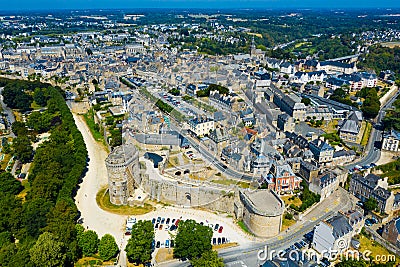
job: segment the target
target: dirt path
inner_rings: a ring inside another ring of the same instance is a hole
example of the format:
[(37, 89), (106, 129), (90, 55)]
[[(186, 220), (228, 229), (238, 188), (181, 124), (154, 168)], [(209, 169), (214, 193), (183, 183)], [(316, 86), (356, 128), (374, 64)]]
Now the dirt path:
[[(89, 130), (82, 117), (75, 114), (73, 114), (76, 125), (82, 134), (88, 151), (89, 161), (88, 170), (81, 184), (76, 197), (76, 204), (80, 212), (83, 219), (83, 226), (88, 229), (94, 230), (98, 234), (99, 238), (108, 233), (114, 236), (118, 245), (124, 249), (126, 241), (124, 237), (124, 223), (127, 217), (106, 212), (99, 208), (96, 202), (96, 195), (100, 188), (107, 185), (107, 171), (104, 163), (107, 156), (107, 153), (103, 147), (95, 141), (89, 131)], [(125, 257), (121, 255), (120, 266), (126, 266)]]

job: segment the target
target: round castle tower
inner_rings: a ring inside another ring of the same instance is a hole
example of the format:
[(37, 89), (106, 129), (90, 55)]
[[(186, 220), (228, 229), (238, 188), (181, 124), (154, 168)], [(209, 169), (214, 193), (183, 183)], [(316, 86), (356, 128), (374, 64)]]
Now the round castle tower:
[(133, 195), (134, 191), (135, 178), (134, 175), (139, 175), (139, 152), (133, 144), (125, 144), (114, 149), (108, 156), (105, 162), (107, 170), (108, 176), (108, 182), (109, 190), (110, 202), (116, 205), (126, 205), (128, 202), (128, 198)]

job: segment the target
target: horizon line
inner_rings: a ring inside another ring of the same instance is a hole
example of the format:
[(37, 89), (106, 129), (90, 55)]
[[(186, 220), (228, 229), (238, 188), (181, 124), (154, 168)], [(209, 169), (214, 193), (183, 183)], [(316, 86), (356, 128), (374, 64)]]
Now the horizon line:
[(398, 7), (356, 7), (296, 7), (291, 7), (217, 7), (152, 7), (125, 7), (93, 8), (38, 8), (34, 9), (30, 8), (12, 9), (0, 9), (0, 12), (25, 12), (29, 13), (38, 12), (65, 11), (113, 11), (136, 10), (199, 10), (210, 11), (229, 10), (242, 11), (251, 10), (258, 11), (262, 10), (275, 11), (285, 11), (289, 10), (306, 11), (316, 11), (320, 10), (327, 11), (362, 11), (377, 10), (388, 11), (392, 10), (396, 11), (400, 10), (400, 6)]

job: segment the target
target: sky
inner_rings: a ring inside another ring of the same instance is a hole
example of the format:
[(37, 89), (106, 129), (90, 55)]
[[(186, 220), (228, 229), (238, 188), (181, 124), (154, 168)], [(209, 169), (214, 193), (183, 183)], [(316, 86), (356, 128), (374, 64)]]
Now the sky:
[(158, 8), (207, 8), (216, 9), (239, 8), (264, 8), (269, 9), (304, 8), (313, 8), (317, 9), (324, 8), (390, 8), (400, 8), (400, 0), (327, 0), (323, 1), (319, 0), (202, 0), (112, 0), (10, 0), (0, 0), (0, 10), (38, 10), (61, 9), (106, 9)]

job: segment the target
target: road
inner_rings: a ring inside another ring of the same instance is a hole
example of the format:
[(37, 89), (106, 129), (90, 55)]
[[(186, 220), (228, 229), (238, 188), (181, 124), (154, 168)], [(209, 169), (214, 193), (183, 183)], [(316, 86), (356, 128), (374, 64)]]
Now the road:
[(2, 90), (3, 92), (3, 87), (1, 87), (0, 90), (0, 103), (2, 107), (3, 111), (7, 116), (7, 122), (6, 120), (7, 126), (10, 130), (10, 137), (14, 138), (16, 137), (12, 131), (11, 130), (11, 126), (12, 124), (15, 120), (14, 113), (13, 115), (12, 109), (9, 108), (3, 101)]
[(362, 166), (365, 165), (369, 165), (370, 163), (374, 163), (378, 161), (380, 157), (380, 151), (376, 146), (375, 148), (375, 143), (382, 140), (382, 131), (380, 128), (383, 117), (384, 118), (386, 110), (391, 107), (393, 103), (399, 95), (400, 93), (399, 91), (391, 97), (387, 103), (382, 106), (380, 110), (376, 119), (376, 124), (374, 124), (379, 126), (378, 127), (374, 126), (371, 132), (369, 141), (365, 150), (367, 154), (363, 158), (356, 162), (354, 162), (346, 166), (347, 169), (351, 169), (358, 165)]
[[(346, 211), (354, 207), (354, 202), (349, 194), (343, 188), (339, 188), (336, 192), (316, 206), (311, 212), (302, 218), (299, 222), (292, 226), (291, 226), (289, 231), (282, 232), (281, 234), (264, 242), (255, 242), (238, 247), (230, 248), (219, 251), (219, 256), (223, 258), (226, 266), (231, 267), (250, 267), (259, 266), (264, 262), (258, 259), (259, 252), (267, 247), (268, 253), (272, 250), (283, 250), (303, 238), (303, 235), (311, 231), (319, 222), (332, 216), (340, 210)], [(173, 267), (179, 267), (188, 266), (190, 265), (186, 262), (175, 261), (162, 264), (158, 266)]]

